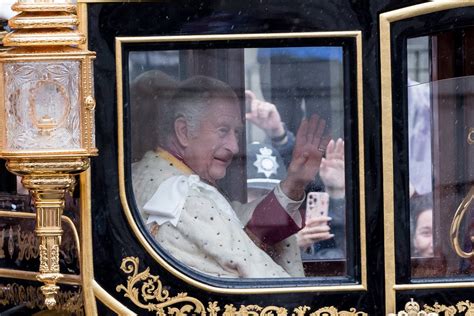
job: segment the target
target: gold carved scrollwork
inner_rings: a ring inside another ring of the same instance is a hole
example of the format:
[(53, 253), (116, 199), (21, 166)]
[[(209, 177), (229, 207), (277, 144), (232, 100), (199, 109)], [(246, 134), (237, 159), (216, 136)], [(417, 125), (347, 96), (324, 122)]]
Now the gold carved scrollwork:
[(52, 261), (51, 268), (52, 269), (56, 271), (58, 271), (60, 270), (59, 259), (59, 245), (57, 244), (52, 244), (51, 247), (51, 258), (50, 260)]
[(435, 313), (437, 314), (444, 313), (445, 316), (451, 316), (456, 314), (457, 312), (456, 308), (453, 306), (447, 306), (443, 304), (440, 304), (436, 302), (433, 306), (424, 305), (424, 311), (429, 312)]
[[(39, 248), (39, 252), (41, 257), (46, 258), (47, 258), (48, 254), (48, 253), (47, 249), (45, 245), (40, 245)], [(42, 273), (43, 272), (48, 270), (48, 263), (46, 260), (42, 260), (40, 263), (39, 269)]]
[(456, 305), (459, 312), (463, 312), (466, 311), (465, 315), (474, 316), (474, 303), (472, 303), (468, 300), (460, 302), (459, 301)]
[[(474, 304), (468, 300), (459, 302), (454, 306), (449, 306), (436, 302), (433, 306), (425, 305), (423, 307), (423, 311), (419, 311), (419, 305), (412, 300), (407, 304), (416, 304), (418, 307), (419, 314), (402, 314), (398, 313), (398, 315), (441, 315), (446, 316), (463, 315), (474, 316)], [(417, 309), (415, 308), (413, 312)]]
[(300, 306), (296, 308), (295, 308), (293, 312), (292, 316), (304, 316), (306, 312), (310, 310), (311, 308), (307, 306)]
[[(124, 296), (129, 298), (137, 307), (151, 311), (156, 311), (156, 315), (169, 315), (182, 316), (190, 314), (216, 316), (220, 315), (227, 316), (238, 316), (242, 315), (251, 316), (288, 316), (289, 314), (287, 309), (283, 307), (273, 306), (262, 307), (258, 305), (242, 305), (238, 308), (232, 304), (226, 304), (222, 310), (217, 301), (209, 302), (206, 309), (203, 303), (197, 299), (189, 296), (187, 293), (180, 293), (172, 297), (168, 290), (164, 289), (163, 285), (158, 276), (150, 274), (150, 268), (146, 268), (143, 272), (139, 272), (139, 259), (136, 257), (127, 257), (122, 260), (121, 270), (128, 274), (127, 285), (119, 285), (115, 288), (117, 292), (125, 291)], [(336, 308), (332, 306), (321, 308), (309, 314), (309, 316), (366, 316), (368, 313), (358, 312), (354, 307), (347, 311), (340, 311)], [(300, 306), (293, 309), (291, 316), (305, 316), (310, 311), (310, 307), (306, 306)], [(218, 313), (222, 311), (222, 315)]]
[[(26, 307), (32, 309), (45, 309), (46, 307), (44, 303), (44, 297), (40, 288), (32, 286), (26, 286), (15, 284), (0, 284), (0, 305), (6, 306), (7, 305), (16, 305), (25, 304)], [(67, 312), (68, 314), (80, 316), (84, 315), (83, 306), (83, 301), (82, 290), (77, 291), (59, 291), (58, 296), (58, 303), (55, 307), (55, 311)]]
[[(156, 311), (156, 315), (183, 315), (194, 310), (198, 314), (205, 315), (205, 309), (203, 305), (199, 300), (187, 296), (187, 293), (179, 293), (176, 297), (171, 297), (168, 291), (164, 289), (158, 276), (151, 275), (148, 268), (142, 272), (138, 273), (139, 259), (135, 257), (128, 257), (122, 260), (121, 268), (124, 272), (132, 275), (127, 278), (127, 286), (121, 285), (116, 287), (117, 292), (124, 291), (124, 296), (129, 298), (134, 304), (141, 308), (151, 311)], [(182, 307), (173, 307), (173, 305), (177, 305)], [(141, 283), (140, 291), (136, 286), (140, 286)], [(164, 312), (167, 308), (167, 313)]]
[[(38, 240), (33, 231), (22, 231), (21, 226), (17, 225), (18, 226), (10, 226), (0, 230), (0, 259), (6, 257), (4, 248), (7, 244), (7, 251), (10, 258), (19, 261), (35, 259), (39, 257), (40, 246)], [(66, 238), (62, 240), (63, 250), (57, 249), (63, 256), (64, 261), (68, 264), (74, 263), (77, 259), (78, 250), (73, 238)], [(18, 250), (15, 257), (15, 249), (19, 249)]]
[[(233, 304), (224, 305), (223, 316), (238, 316), (242, 315), (255, 316), (288, 316), (289, 314), (288, 310), (282, 307), (272, 306), (262, 307), (258, 305), (241, 305), (240, 308), (236, 308)], [(352, 308), (348, 311), (339, 311), (334, 305), (329, 307), (323, 307), (309, 314), (309, 316), (364, 316), (368, 313), (359, 312), (354, 308)], [(307, 306), (300, 306), (293, 309), (291, 316), (305, 316), (307, 312), (311, 310), (311, 308)], [(221, 310), (217, 302), (209, 302), (207, 310), (210, 316), (217, 316), (219, 311)]]
[(29, 260), (35, 258), (37, 258), (39, 254), (38, 249), (38, 240), (34, 234), (34, 232), (22, 232), (20, 226), (18, 226), (18, 230), (17, 234), (18, 238), (18, 243), (19, 251), (17, 259), (21, 261), (24, 260)]
[[(287, 309), (280, 307), (273, 306), (269, 306), (264, 308), (258, 305), (241, 305), (238, 310), (233, 304), (227, 304), (224, 308), (223, 316), (246, 315), (251, 316), (268, 315), (268, 316), (272, 315), (279, 316), (288, 316)], [(218, 305), (217, 301), (212, 303), (209, 303), (209, 305), (213, 304)], [(210, 316), (217, 316), (217, 313), (212, 314), (211, 312)]]
[[(38, 240), (32, 231), (21, 231), (21, 227), (19, 225), (15, 227), (12, 226), (5, 228), (0, 231), (0, 258), (4, 258), (5, 254), (4, 250), (5, 240), (8, 236), (7, 247), (8, 253), (11, 259), (14, 259), (20, 261), (33, 259), (38, 258), (39, 254), (38, 245)], [(16, 258), (13, 258), (15, 250), (18, 246), (18, 252)]]

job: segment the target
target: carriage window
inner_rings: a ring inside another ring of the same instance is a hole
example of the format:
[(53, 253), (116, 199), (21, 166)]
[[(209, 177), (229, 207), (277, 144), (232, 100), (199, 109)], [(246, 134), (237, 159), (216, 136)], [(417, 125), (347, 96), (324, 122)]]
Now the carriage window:
[(344, 62), (344, 48), (340, 46), (317, 46), (312, 47), (225, 48), (140, 51), (130, 51), (128, 55), (130, 98), (132, 184), (137, 212), (158, 245), (173, 257), (195, 270), (211, 276), (237, 278), (346, 276), (354, 271), (353, 236), (357, 221), (352, 200), (354, 191), (350, 144), (351, 132), (357, 134), (346, 118), (357, 103), (347, 96), (349, 73)]
[[(408, 40), (408, 115), (410, 211), (411, 217), (411, 239), (412, 277), (459, 277), (471, 274), (473, 267), (471, 260), (465, 259), (460, 255), (461, 251), (468, 252), (472, 251), (473, 220), (470, 203), (473, 174), (472, 160), (473, 154), (472, 141), (473, 121), (470, 112), (474, 82), (472, 43), (474, 34), (472, 29), (468, 28)], [(457, 208), (463, 211), (462, 217), (452, 226)]]

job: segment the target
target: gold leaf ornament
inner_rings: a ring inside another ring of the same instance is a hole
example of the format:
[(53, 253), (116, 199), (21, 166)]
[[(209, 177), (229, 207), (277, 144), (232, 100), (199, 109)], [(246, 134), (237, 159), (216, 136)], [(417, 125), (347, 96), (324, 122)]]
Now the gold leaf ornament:
[(459, 312), (463, 312), (466, 311), (465, 315), (474, 316), (474, 303), (472, 303), (468, 300), (460, 302), (459, 301), (456, 305)]
[(447, 306), (443, 304), (439, 304), (437, 301), (433, 306), (424, 305), (423, 308), (425, 312), (430, 312), (439, 314), (440, 313), (444, 313), (445, 316), (452, 316), (456, 314), (457, 312), (456, 308), (453, 306)]
[[(139, 272), (139, 259), (136, 257), (127, 257), (122, 260), (121, 270), (128, 274), (126, 285), (119, 285), (115, 288), (117, 292), (124, 292), (124, 296), (130, 299), (137, 307), (151, 311), (155, 311), (156, 315), (163, 316), (169, 315), (178, 316), (192, 315), (227, 316), (288, 316), (288, 310), (283, 307), (276, 306), (242, 305), (238, 308), (232, 304), (226, 304), (222, 310), (217, 301), (208, 302), (206, 309), (203, 303), (197, 299), (189, 296), (186, 292), (179, 293), (175, 296), (170, 296), (169, 291), (165, 290), (159, 277), (151, 274), (148, 266), (143, 272)], [(348, 311), (340, 311), (333, 306), (328, 307), (323, 307), (310, 314), (310, 316), (367, 316), (367, 313), (358, 311), (353, 307)], [(293, 309), (291, 316), (306, 316), (311, 308), (307, 306), (300, 306)], [(222, 315), (218, 313), (222, 311)]]
[(209, 302), (208, 305), (207, 311), (208, 311), (210, 316), (217, 316), (218, 312), (221, 310), (219, 306), (218, 307), (218, 302), (214, 301), (215, 302)]
[(187, 293), (180, 293), (174, 297), (170, 297), (169, 292), (163, 286), (158, 276), (151, 275), (149, 267), (139, 274), (139, 259), (136, 257), (127, 257), (122, 260), (121, 270), (131, 275), (127, 277), (127, 286), (119, 285), (115, 288), (117, 292), (125, 291), (124, 296), (129, 298), (138, 307), (151, 311), (156, 311), (156, 315), (185, 315), (194, 311), (195, 314), (207, 315), (203, 304), (198, 300), (192, 297), (188, 297)]
[(302, 306), (296, 307), (293, 311), (292, 316), (303, 316), (307, 313), (306, 312), (310, 310), (310, 307), (306, 306)]

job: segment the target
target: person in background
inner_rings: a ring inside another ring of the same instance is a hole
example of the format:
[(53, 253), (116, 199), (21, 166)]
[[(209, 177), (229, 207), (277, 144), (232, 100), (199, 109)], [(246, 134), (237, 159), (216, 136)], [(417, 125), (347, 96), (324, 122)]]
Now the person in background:
[(131, 134), (132, 140), (132, 162), (136, 162), (142, 159), (145, 153), (158, 147), (159, 131), (159, 126), (155, 123), (158, 121), (159, 109), (167, 106), (170, 100), (174, 94), (179, 84), (179, 82), (165, 73), (157, 69), (153, 69), (145, 72), (137, 76), (131, 84), (130, 95)]
[(433, 257), (434, 253), (433, 242), (433, 204), (431, 194), (426, 194), (424, 195), (415, 195), (410, 200), (410, 207), (411, 221), (410, 226), (411, 230), (412, 246), (411, 257)]
[[(246, 156), (247, 166), (247, 202), (252, 202), (264, 196), (273, 190), (287, 174), (285, 165), (278, 151), (270, 144), (264, 144), (256, 142), (247, 145), (247, 152)], [(316, 218), (310, 218), (306, 217), (305, 227), (294, 236), (290, 236), (285, 243), (290, 244), (296, 237), (296, 242), (299, 247), (305, 249), (317, 242), (330, 239), (334, 237), (327, 222), (332, 219), (327, 216), (321, 216)], [(262, 248), (276, 261), (280, 260), (274, 255), (280, 253), (275, 249), (267, 246)]]
[[(318, 176), (310, 182), (306, 189), (307, 192), (316, 191), (324, 191), (328, 193), (330, 198), (329, 207), (329, 217), (310, 218), (305, 226), (297, 235), (298, 244), (304, 250), (303, 257), (308, 257), (304, 253), (311, 253), (311, 258), (326, 259), (339, 259), (345, 257), (345, 182), (344, 153), (344, 142), (341, 138), (329, 142), (325, 155), (322, 160)], [(248, 90), (245, 92), (250, 111), (246, 113), (246, 120), (262, 129), (268, 137), (273, 148), (277, 151), (285, 166), (289, 163), (295, 140), (294, 134), (286, 128), (275, 105), (258, 99), (252, 91)]]

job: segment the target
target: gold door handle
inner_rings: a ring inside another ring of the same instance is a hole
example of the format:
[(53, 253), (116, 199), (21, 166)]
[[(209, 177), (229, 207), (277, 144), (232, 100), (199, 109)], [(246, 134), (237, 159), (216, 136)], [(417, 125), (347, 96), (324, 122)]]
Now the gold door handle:
[[(452, 221), (450, 231), (450, 239), (451, 245), (455, 251), (457, 255), (463, 258), (469, 258), (474, 256), (474, 251), (466, 252), (462, 249), (460, 241), (460, 236), (459, 238), (461, 224), (465, 215), (468, 210), (470, 205), (474, 198), (474, 185), (470, 190), (457, 209)], [(471, 242), (474, 242), (474, 236), (471, 236)]]

